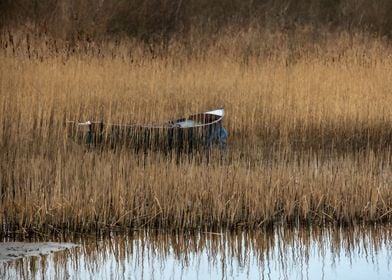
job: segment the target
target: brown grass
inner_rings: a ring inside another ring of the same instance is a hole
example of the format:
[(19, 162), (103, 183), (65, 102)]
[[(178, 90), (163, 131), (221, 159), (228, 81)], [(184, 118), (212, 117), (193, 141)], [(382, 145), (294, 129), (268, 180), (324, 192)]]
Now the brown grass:
[[(166, 56), (152, 56), (143, 52), (143, 47), (128, 42), (104, 53), (113, 55), (53, 53), (37, 46), (37, 58), (29, 58), (22, 46), (15, 54), (8, 48), (0, 52), (0, 216), (4, 233), (17, 230), (49, 231), (55, 229), (79, 231), (89, 231), (107, 228), (144, 227), (166, 229), (202, 229), (218, 227), (259, 227), (277, 223), (289, 224), (304, 223), (310, 224), (375, 222), (390, 221), (392, 217), (391, 143), (392, 139), (391, 50), (380, 41), (336, 38), (319, 47), (291, 49), (287, 38), (271, 39), (277, 48), (268, 54), (260, 55), (241, 49), (240, 41), (223, 35), (219, 40), (198, 54), (194, 49), (190, 57), (185, 46), (174, 42)], [(191, 157), (184, 155), (179, 158), (158, 153), (142, 154), (127, 150), (90, 150), (67, 139), (64, 121), (96, 119), (111, 122), (154, 122), (218, 107), (223, 105), (228, 113), (224, 123), (230, 133), (229, 150), (224, 156), (214, 152), (208, 158), (202, 154)], [(125, 55), (132, 46), (136, 54), (131, 58)], [(249, 33), (238, 36), (256, 36)]]

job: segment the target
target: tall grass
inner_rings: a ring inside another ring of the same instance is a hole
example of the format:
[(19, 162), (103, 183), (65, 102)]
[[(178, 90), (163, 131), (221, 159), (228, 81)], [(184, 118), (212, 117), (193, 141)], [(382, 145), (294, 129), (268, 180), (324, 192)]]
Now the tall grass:
[[(333, 37), (322, 46), (314, 45), (310, 48), (297, 48), (290, 43), (289, 38), (270, 34), (249, 51), (250, 44), (223, 35), (215, 42), (198, 53), (197, 47), (190, 53), (185, 45), (173, 43), (165, 56), (154, 56), (145, 52), (142, 46), (129, 42), (110, 49), (110, 43), (97, 54), (83, 52), (55, 54), (45, 47), (33, 46), (29, 50), (37, 50), (37, 57), (28, 57), (27, 48), (21, 47), (14, 52), (8, 47), (0, 52), (0, 216), (3, 226), (2, 234), (15, 231), (53, 231), (57, 230), (90, 231), (109, 228), (141, 227), (179, 230), (246, 227), (253, 228), (276, 224), (370, 223), (390, 221), (392, 217), (391, 143), (392, 139), (391, 50), (380, 41), (343, 36)], [(224, 106), (227, 113), (225, 124), (230, 134), (228, 151), (223, 155), (214, 151), (208, 157), (202, 154), (178, 157), (152, 152), (146, 154), (124, 149), (112, 150), (96, 150), (81, 146), (68, 139), (65, 124), (67, 120), (99, 120), (122, 123), (153, 123), (214, 108)], [(273, 51), (259, 43), (271, 39)], [(237, 36), (256, 38), (256, 33), (242, 33)], [(132, 57), (126, 55), (130, 48), (135, 51)], [(254, 50), (270, 50), (268, 54)]]

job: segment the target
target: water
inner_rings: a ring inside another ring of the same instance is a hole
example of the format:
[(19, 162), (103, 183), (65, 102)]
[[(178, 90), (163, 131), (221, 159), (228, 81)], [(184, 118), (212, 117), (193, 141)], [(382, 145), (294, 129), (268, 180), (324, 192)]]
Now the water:
[(377, 227), (331, 228), (307, 228), (291, 230), (280, 228), (270, 231), (203, 233), (188, 235), (165, 234), (146, 232), (136, 232), (131, 235), (115, 235), (99, 240), (93, 238), (75, 239), (82, 247), (46, 256), (27, 258), (0, 265), (0, 279), (174, 279), (356, 279), (392, 279), (392, 230), (387, 226)]

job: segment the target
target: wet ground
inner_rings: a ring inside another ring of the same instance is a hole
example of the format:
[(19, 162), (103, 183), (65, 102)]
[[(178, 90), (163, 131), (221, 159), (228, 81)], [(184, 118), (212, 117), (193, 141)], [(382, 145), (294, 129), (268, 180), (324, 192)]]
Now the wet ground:
[(27, 242), (4, 242), (0, 244), (0, 263), (29, 257), (40, 256), (46, 255), (65, 250), (79, 246), (78, 245), (70, 243), (41, 242), (29, 243)]

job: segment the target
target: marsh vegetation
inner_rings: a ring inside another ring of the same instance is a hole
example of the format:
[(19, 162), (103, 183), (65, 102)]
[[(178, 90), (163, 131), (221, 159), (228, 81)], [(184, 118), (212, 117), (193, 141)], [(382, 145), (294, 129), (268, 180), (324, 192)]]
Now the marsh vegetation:
[[(215, 39), (205, 42), (195, 40), (191, 45), (172, 40), (163, 54), (151, 53), (144, 43), (128, 39), (115, 44), (87, 45), (84, 41), (71, 53), (66, 47), (55, 50), (49, 41), (26, 39), (25, 33), (14, 32), (11, 43), (7, 32), (2, 38), (3, 46), (0, 52), (0, 214), (2, 234), (71, 231), (85, 232), (131, 228), (155, 228), (167, 230), (205, 230), (213, 228), (261, 228), (275, 224), (292, 225), (304, 224), (321, 225), (332, 223), (346, 224), (390, 222), (392, 215), (392, 178), (391, 174), (392, 112), (391, 78), (392, 52), (386, 41), (361, 34), (325, 34), (318, 44), (300, 40), (309, 35), (305, 29), (291, 37), (284, 33), (268, 33), (250, 29), (238, 32), (228, 29)], [(138, 153), (120, 146), (116, 149), (91, 149), (67, 139), (66, 120), (97, 120), (120, 123), (153, 123), (218, 107), (225, 107), (227, 114), (224, 120), (230, 134), (229, 147), (225, 154), (215, 151), (178, 156), (156, 152)]]
[[(94, 232), (144, 228), (179, 231), (249, 228), (266, 228), (275, 225), (377, 224), (390, 222), (392, 217), (392, 171), (391, 167), (392, 121), (391, 69), (392, 63), (390, 5), (389, 1), (293, 1), (289, 0), (269, 1), (184, 1), (178, 0), (68, 1), (56, 0), (34, 1), (3, 1), (0, 5), (0, 211), (1, 235), (76, 232)], [(102, 146), (96, 149), (76, 143), (68, 137), (66, 122), (94, 120), (110, 123), (157, 123), (217, 108), (225, 107), (224, 125), (229, 131), (228, 149), (223, 153), (215, 149), (181, 154), (153, 150), (143, 151), (131, 149), (119, 142), (113, 150)]]

